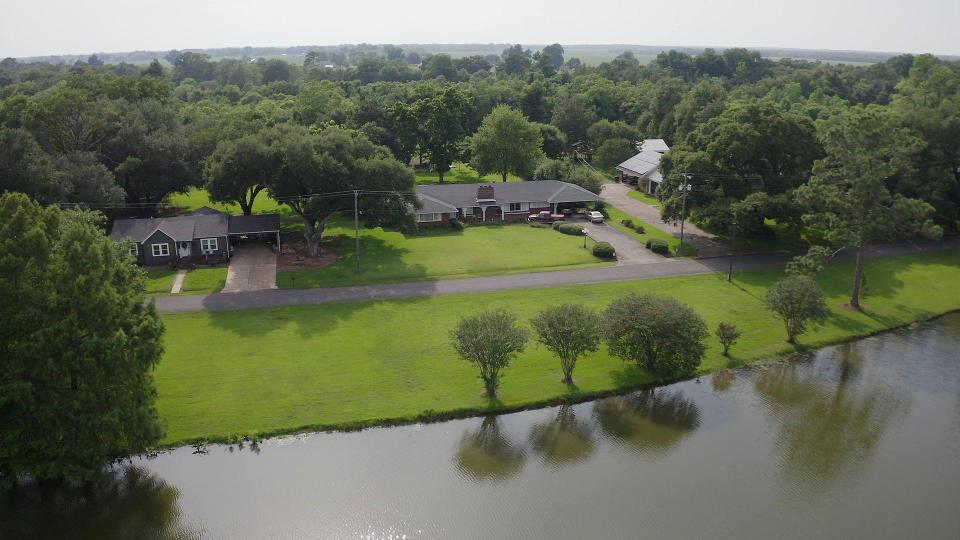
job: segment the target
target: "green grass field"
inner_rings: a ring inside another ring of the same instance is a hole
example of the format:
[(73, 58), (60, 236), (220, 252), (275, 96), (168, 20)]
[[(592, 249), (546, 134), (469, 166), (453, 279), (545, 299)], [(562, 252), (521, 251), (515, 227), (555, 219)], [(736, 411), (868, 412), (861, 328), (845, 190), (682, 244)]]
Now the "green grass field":
[(590, 253), (591, 242), (583, 249), (583, 238), (563, 234), (548, 228), (536, 228), (523, 224), (469, 226), (462, 231), (454, 231), (445, 226), (408, 234), (380, 229), (361, 229), (361, 272), (357, 273), (352, 223), (337, 220), (328, 229), (325, 247), (343, 256), (328, 267), (281, 272), (276, 277), (280, 288), (326, 287), (358, 284), (455, 278), (521, 272), (566, 269), (588, 266), (607, 266), (615, 263), (602, 261)]
[(217, 267), (203, 267), (190, 270), (185, 277), (180, 294), (210, 294), (219, 292), (225, 284), (227, 273), (227, 266), (221, 266)]
[[(492, 182), (502, 182), (502, 178), (497, 174), (493, 174), (481, 175), (468, 164), (462, 163), (457, 163), (445, 174), (444, 179), (445, 183), (469, 183)], [(415, 173), (417, 184), (435, 184), (439, 182), (439, 175), (433, 171), (420, 171)], [(516, 182), (521, 181), (523, 179), (512, 174), (508, 176), (508, 182)]]
[(644, 203), (655, 207), (660, 208), (661, 204), (659, 200), (655, 197), (635, 189), (630, 189), (627, 194), (630, 197)]
[(176, 272), (176, 270), (165, 268), (150, 268), (145, 270), (146, 273), (145, 284), (146, 291), (148, 295), (156, 295), (167, 294), (170, 292)]
[[(776, 271), (740, 272), (732, 285), (719, 274), (514, 291), (450, 295), (390, 301), (339, 303), (269, 309), (166, 315), (165, 354), (155, 373), (159, 410), (168, 427), (164, 444), (173, 445), (200, 438), (223, 439), (239, 434), (272, 434), (313, 429), (347, 427), (537, 405), (564, 399), (582, 399), (604, 392), (629, 389), (656, 382), (650, 375), (607, 355), (605, 348), (580, 360), (574, 374), (575, 387), (562, 384), (558, 361), (541, 346), (531, 343), (504, 373), (498, 401), (486, 400), (474, 367), (456, 358), (447, 333), (462, 315), (500, 306), (516, 312), (524, 324), (541, 307), (568, 301), (601, 310), (612, 300), (630, 292), (670, 295), (695, 307), (713, 330), (720, 321), (734, 322), (743, 332), (742, 340), (732, 348), (732, 360), (722, 356), (712, 332), (702, 373), (730, 365), (772, 358), (794, 350), (784, 342), (784, 330), (763, 306), (764, 290), (782, 274)], [(844, 310), (851, 278), (851, 264), (839, 264), (828, 268), (820, 278), (833, 311), (826, 325), (799, 338), (806, 347), (820, 346), (895, 327), (960, 308), (960, 252), (944, 252), (868, 261), (868, 288), (863, 312)]]

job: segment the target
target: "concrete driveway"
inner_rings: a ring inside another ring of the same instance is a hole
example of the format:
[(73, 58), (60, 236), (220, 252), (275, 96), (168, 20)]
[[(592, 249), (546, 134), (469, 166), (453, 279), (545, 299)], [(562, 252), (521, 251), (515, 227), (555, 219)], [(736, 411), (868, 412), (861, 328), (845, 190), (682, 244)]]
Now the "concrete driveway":
[(225, 293), (253, 291), (271, 289), (276, 289), (276, 255), (267, 245), (251, 245), (239, 247), (235, 249), (229, 264), (226, 283), (221, 292)]
[(606, 223), (593, 224), (578, 215), (574, 220), (583, 226), (588, 232), (588, 236), (597, 242), (604, 241), (610, 243), (615, 249), (618, 262), (621, 265), (646, 264), (667, 262), (671, 259), (655, 254), (646, 249), (644, 245)]

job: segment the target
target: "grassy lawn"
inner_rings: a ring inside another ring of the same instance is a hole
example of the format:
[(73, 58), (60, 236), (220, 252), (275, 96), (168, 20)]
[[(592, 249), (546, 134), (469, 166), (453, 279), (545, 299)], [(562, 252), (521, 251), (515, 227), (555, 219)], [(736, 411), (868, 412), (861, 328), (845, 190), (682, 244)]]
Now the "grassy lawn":
[(146, 273), (145, 285), (147, 294), (151, 295), (168, 294), (171, 289), (176, 271), (168, 268), (149, 268), (145, 269)]
[(227, 273), (227, 265), (216, 267), (200, 267), (186, 273), (180, 294), (210, 294), (219, 292), (225, 284)]
[(604, 266), (616, 263), (601, 261), (590, 253), (591, 242), (583, 249), (583, 238), (562, 234), (547, 228), (536, 228), (523, 224), (469, 226), (462, 231), (454, 231), (445, 226), (410, 235), (381, 229), (361, 229), (361, 272), (357, 274), (352, 223), (337, 220), (328, 229), (325, 248), (342, 255), (341, 259), (324, 268), (279, 272), (277, 278), (279, 288), (323, 287), (383, 282), (393, 282), (451, 278), (592, 266)]
[[(482, 176), (468, 164), (461, 163), (457, 163), (445, 174), (444, 179), (445, 183), (468, 183), (491, 182), (502, 182), (502, 178), (497, 174), (488, 174)], [(416, 184), (435, 184), (439, 182), (439, 177), (437, 173), (432, 171), (425, 171), (421, 172), (416, 172)], [(516, 182), (523, 180), (519, 177), (515, 176), (511, 174), (507, 176), (509, 182)]]
[(636, 189), (632, 188), (627, 192), (628, 196), (634, 199), (644, 203), (655, 207), (660, 208), (661, 204), (659, 200), (655, 197), (639, 191)]
[[(670, 247), (672, 253), (676, 254), (679, 247), (679, 238), (629, 214), (611, 205), (607, 205), (605, 208), (609, 216), (607, 222), (616, 229), (632, 237), (642, 244), (645, 244), (648, 239), (661, 239), (667, 242)], [(630, 219), (635, 224), (643, 226), (644, 230), (642, 234), (633, 229), (624, 226), (620, 221)], [(691, 244), (685, 242), (683, 252), (677, 255), (683, 257), (692, 256), (696, 254)]]
[[(541, 404), (560, 399), (575, 399), (656, 382), (650, 375), (610, 357), (604, 347), (580, 360), (574, 374), (576, 386), (565, 386), (560, 379), (559, 363), (546, 349), (531, 342), (505, 372), (498, 401), (485, 400), (475, 367), (457, 359), (449, 343), (448, 331), (462, 315), (499, 306), (516, 312), (524, 324), (540, 308), (566, 301), (601, 309), (623, 294), (650, 292), (672, 296), (695, 307), (712, 329), (702, 372), (778, 356), (794, 350), (784, 342), (784, 330), (763, 306), (763, 293), (781, 274), (777, 271), (740, 272), (732, 285), (719, 274), (500, 292), (464, 294), (389, 301), (339, 303), (254, 310), (165, 315), (165, 355), (155, 372), (159, 410), (167, 425), (166, 445), (201, 438), (223, 438), (238, 434), (267, 434), (319, 428), (348, 427)], [(862, 313), (843, 309), (851, 278), (851, 264), (829, 266), (820, 278), (833, 311), (826, 325), (800, 337), (801, 344), (812, 347), (849, 339), (960, 308), (960, 252), (944, 252), (868, 261), (869, 283)], [(732, 360), (722, 356), (712, 331), (721, 320), (735, 323), (744, 334), (740, 342), (732, 348)]]

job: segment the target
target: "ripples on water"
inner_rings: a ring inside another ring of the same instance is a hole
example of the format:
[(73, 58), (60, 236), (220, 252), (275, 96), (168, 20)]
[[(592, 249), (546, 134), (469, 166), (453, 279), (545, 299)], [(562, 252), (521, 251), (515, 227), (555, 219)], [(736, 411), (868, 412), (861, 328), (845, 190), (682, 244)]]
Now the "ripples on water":
[(488, 538), (787, 537), (960, 538), (960, 316), (954, 315), (917, 329), (889, 334), (760, 367), (720, 372), (704, 379), (582, 404), (434, 424), (271, 439), (258, 446), (211, 446), (207, 455), (194, 455), (188, 447), (151, 459), (138, 459), (103, 476), (88, 490), (43, 492), (31, 485), (18, 496), (0, 498), (0, 538)]

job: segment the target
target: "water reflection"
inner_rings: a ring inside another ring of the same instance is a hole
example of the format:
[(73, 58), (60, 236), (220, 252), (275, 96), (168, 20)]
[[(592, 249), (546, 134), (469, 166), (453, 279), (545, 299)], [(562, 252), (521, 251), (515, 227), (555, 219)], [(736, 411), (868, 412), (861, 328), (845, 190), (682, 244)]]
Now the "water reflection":
[(41, 488), (34, 484), (26, 485), (0, 496), (0, 538), (8, 539), (21, 538), (160, 539), (185, 539), (200, 538), (199, 534), (182, 525), (178, 503), (179, 492), (159, 478), (138, 467), (131, 466), (103, 474), (90, 485), (82, 488)]
[(696, 404), (683, 396), (679, 390), (667, 388), (658, 388), (639, 392), (626, 396), (607, 398), (594, 402), (593, 415), (598, 422), (603, 433), (611, 440), (643, 453), (662, 453), (673, 447), (700, 425), (700, 413)]
[(736, 378), (735, 371), (731, 369), (726, 369), (715, 373), (711, 377), (711, 385), (714, 391), (721, 393), (729, 390)]
[(574, 407), (570, 405), (562, 405), (557, 410), (556, 417), (552, 420), (534, 425), (529, 436), (530, 444), (534, 452), (538, 454), (545, 464), (556, 467), (581, 461), (589, 457), (593, 453), (595, 444), (592, 425), (578, 420)]
[(526, 461), (526, 455), (524, 449), (517, 446), (504, 435), (496, 416), (488, 416), (483, 418), (479, 428), (475, 431), (464, 433), (459, 442), (455, 457), (455, 463), (461, 476), (477, 481), (489, 480), (500, 481), (508, 479), (520, 472)]
[(848, 345), (833, 348), (831, 362), (805, 360), (782, 362), (769, 367), (756, 380), (755, 387), (776, 423), (776, 447), (780, 460), (779, 472), (792, 489), (813, 494), (821, 492), (848, 475), (858, 474), (865, 468), (886, 431), (909, 410), (910, 399), (902, 390), (876, 383), (857, 383), (865, 361), (858, 347)]

